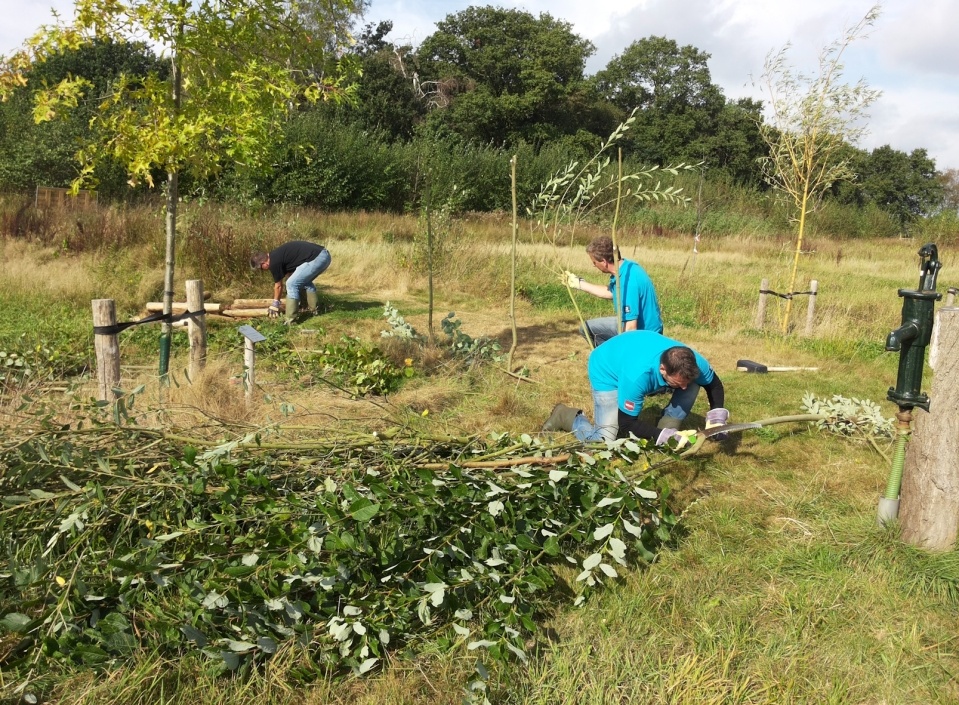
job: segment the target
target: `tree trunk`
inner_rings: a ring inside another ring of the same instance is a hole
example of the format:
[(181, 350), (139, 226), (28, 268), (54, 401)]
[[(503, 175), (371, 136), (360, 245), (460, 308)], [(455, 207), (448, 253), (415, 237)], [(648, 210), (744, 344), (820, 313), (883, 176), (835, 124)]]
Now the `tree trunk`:
[(959, 528), (959, 412), (959, 308), (940, 308), (929, 360), (935, 367), (930, 394), (930, 412), (916, 409), (912, 436), (906, 453), (901, 494), (900, 517), (903, 541), (923, 548), (942, 551), (951, 550), (955, 545)]
[[(166, 192), (166, 222), (165, 233), (166, 237), (163, 312), (166, 316), (172, 315), (177, 219), (177, 208), (179, 199), (178, 182), (178, 172), (176, 168), (168, 168)], [(161, 388), (168, 386), (169, 382), (168, 374), (171, 349), (172, 326), (169, 321), (164, 321), (161, 326), (159, 372)], [(176, 41), (171, 58), (171, 70), (173, 74), (173, 89), (172, 94), (174, 119), (179, 116), (182, 97), (182, 74), (176, 48), (180, 42)], [(182, 39), (184, 29), (181, 22), (177, 30), (177, 41)], [(180, 7), (185, 8), (185, 0), (181, 0)]]

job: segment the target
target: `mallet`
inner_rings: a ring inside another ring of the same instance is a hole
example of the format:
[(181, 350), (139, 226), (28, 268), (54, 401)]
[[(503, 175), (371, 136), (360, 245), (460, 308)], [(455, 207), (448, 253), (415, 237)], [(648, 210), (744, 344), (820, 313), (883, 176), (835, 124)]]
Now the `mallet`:
[(818, 367), (771, 366), (769, 366), (749, 360), (743, 359), (737, 361), (737, 371), (751, 373), (785, 372), (788, 371), (818, 371)]

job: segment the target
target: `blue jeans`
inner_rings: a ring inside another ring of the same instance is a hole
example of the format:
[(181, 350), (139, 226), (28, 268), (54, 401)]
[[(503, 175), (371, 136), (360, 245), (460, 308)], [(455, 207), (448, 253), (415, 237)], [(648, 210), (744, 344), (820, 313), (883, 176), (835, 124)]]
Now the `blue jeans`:
[(618, 434), (618, 394), (617, 390), (600, 392), (593, 390), (592, 393), (596, 423), (592, 424), (584, 414), (578, 414), (573, 421), (572, 432), (577, 439), (583, 442), (614, 440)]
[(581, 326), (579, 333), (589, 340), (592, 340), (594, 346), (598, 346), (618, 334), (618, 322), (615, 316), (590, 319), (585, 322), (585, 329)]
[[(584, 414), (579, 414), (574, 418), (572, 429), (574, 436), (582, 442), (607, 441), (616, 440), (619, 431), (618, 418), (618, 394), (617, 390), (600, 392), (593, 390), (592, 393), (596, 422), (592, 424)], [(680, 428), (682, 422), (689, 413), (699, 393), (700, 386), (692, 383), (685, 390), (673, 389), (670, 401), (664, 409), (659, 425), (662, 428)]]
[(311, 261), (299, 265), (289, 277), (286, 282), (287, 298), (294, 299), (300, 299), (301, 291), (316, 291), (313, 281), (327, 269), (332, 261), (328, 250), (325, 249)]
[(659, 428), (680, 428), (682, 422), (689, 414), (700, 390), (700, 385), (691, 382), (685, 390), (673, 389), (671, 399), (664, 409), (659, 424)]

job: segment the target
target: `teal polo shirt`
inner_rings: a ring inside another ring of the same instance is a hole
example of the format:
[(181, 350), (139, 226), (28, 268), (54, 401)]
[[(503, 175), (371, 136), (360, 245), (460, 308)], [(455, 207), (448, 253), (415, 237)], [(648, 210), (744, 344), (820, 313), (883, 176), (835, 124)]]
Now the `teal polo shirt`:
[[(617, 391), (618, 409), (631, 416), (639, 415), (646, 396), (665, 392), (670, 389), (660, 371), (660, 359), (664, 351), (675, 346), (690, 347), (648, 329), (625, 332), (606, 341), (593, 350), (588, 360), (588, 375), (593, 391)], [(710, 365), (699, 353), (693, 350), (700, 373), (693, 383), (703, 386), (709, 385), (713, 381), (715, 374)]]
[(637, 324), (637, 330), (649, 330), (662, 333), (663, 325), (660, 309), (653, 282), (646, 271), (634, 261), (624, 259), (620, 261), (618, 279), (622, 286), (622, 301), (617, 301), (617, 277), (611, 275), (608, 288), (613, 298), (614, 310), (617, 304), (621, 306), (620, 319), (624, 322), (635, 320)]

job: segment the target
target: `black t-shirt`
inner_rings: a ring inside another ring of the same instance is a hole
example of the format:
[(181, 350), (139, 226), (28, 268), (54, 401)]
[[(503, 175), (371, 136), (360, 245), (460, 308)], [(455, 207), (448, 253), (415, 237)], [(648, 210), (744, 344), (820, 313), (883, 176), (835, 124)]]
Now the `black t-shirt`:
[(279, 282), (303, 263), (311, 261), (326, 249), (322, 246), (306, 241), (290, 241), (276, 248), (269, 253), (269, 269), (274, 278), (274, 282)]

